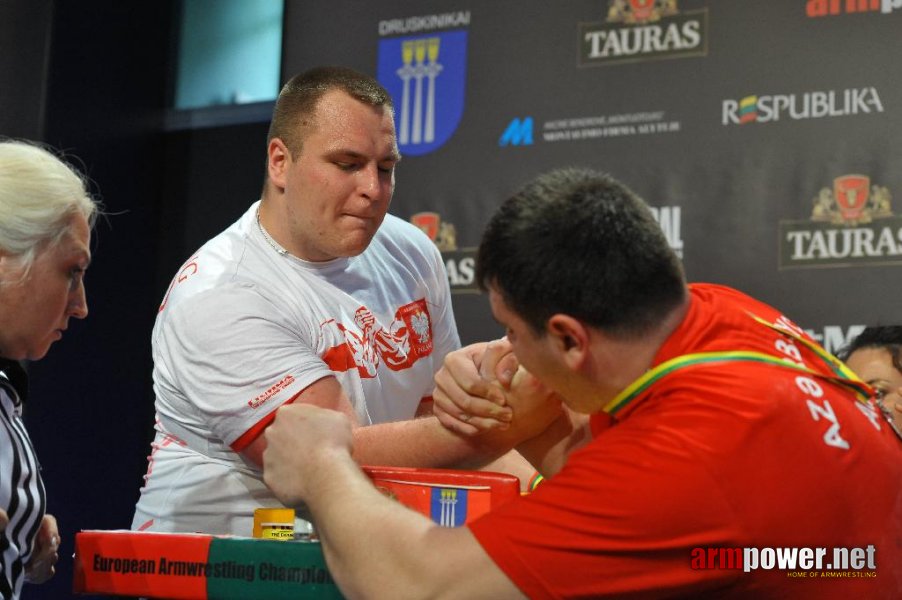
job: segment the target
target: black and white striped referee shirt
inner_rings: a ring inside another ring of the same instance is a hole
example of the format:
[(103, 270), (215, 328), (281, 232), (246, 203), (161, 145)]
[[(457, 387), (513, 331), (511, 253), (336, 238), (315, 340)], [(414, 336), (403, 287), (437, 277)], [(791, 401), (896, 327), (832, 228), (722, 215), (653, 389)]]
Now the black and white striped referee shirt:
[(8, 514), (9, 522), (4, 532), (0, 533), (0, 597), (5, 600), (18, 598), (25, 578), (24, 566), (30, 557), (32, 550), (32, 542), (38, 530), (45, 511), (46, 503), (45, 491), (40, 475), (40, 466), (21, 418), (22, 403), (25, 398), (27, 377), (18, 363), (0, 358), (0, 507)]

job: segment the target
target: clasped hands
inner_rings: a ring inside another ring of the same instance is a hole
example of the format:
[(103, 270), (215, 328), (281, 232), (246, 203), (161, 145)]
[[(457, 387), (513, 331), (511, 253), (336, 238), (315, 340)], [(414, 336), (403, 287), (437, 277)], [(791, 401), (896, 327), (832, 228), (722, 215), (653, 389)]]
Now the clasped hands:
[(561, 413), (561, 400), (556, 394), (519, 364), (507, 339), (503, 338), (490, 342), (470, 345), (447, 355), (441, 370), (436, 374), (433, 409), (435, 415), (445, 427), (465, 436), (482, 438), (504, 449), (509, 449), (542, 433)]
[[(492, 342), (475, 344), (448, 354), (435, 378), (434, 413), (444, 427), (474, 441), (476, 445), (497, 456), (542, 433), (560, 416), (562, 409), (560, 398), (540, 381), (520, 367), (507, 340), (503, 338)], [(333, 469), (350, 462), (353, 437), (351, 423), (342, 413), (303, 403), (279, 407), (276, 420), (265, 431), (267, 446), (263, 454), (264, 481), (287, 506), (298, 505), (306, 500), (310, 489), (329, 484), (329, 470), (322, 467), (329, 464)]]

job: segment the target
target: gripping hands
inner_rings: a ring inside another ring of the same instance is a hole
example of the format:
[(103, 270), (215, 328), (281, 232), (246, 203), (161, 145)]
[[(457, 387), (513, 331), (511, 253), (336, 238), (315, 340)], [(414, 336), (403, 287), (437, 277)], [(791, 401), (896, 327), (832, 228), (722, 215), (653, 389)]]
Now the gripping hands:
[(557, 418), (561, 411), (561, 400), (553, 391), (520, 366), (507, 339), (502, 338), (491, 342), (474, 344), (446, 355), (442, 369), (435, 375), (434, 413), (445, 427), (465, 436), (492, 436), (510, 448), (541, 433)]

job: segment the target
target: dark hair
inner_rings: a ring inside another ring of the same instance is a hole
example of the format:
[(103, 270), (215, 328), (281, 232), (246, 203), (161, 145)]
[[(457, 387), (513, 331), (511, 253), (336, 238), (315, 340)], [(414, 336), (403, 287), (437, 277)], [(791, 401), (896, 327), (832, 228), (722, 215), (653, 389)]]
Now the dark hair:
[(330, 90), (339, 89), (363, 103), (373, 106), (393, 107), (391, 96), (378, 81), (370, 76), (346, 67), (332, 66), (314, 68), (295, 76), (284, 85), (275, 104), (273, 115), (267, 139), (267, 144), (274, 138), (280, 138), (285, 144), (291, 154), (295, 155), (300, 151), (302, 143), (302, 129), (307, 127), (321, 97)]
[(491, 219), (484, 233), (477, 255), (477, 281), (484, 291), (490, 286), (501, 295), (507, 305), (539, 333), (543, 332), (546, 321), (552, 314), (565, 313), (620, 338), (639, 336), (650, 331), (685, 298), (686, 290), (682, 268), (657, 222), (644, 202), (629, 189), (609, 176), (592, 170), (569, 168), (550, 172), (535, 179), (502, 204)]
[(875, 326), (865, 328), (855, 339), (839, 351), (837, 355), (841, 360), (845, 361), (857, 350), (868, 348), (885, 349), (891, 354), (893, 366), (902, 374), (902, 326)]

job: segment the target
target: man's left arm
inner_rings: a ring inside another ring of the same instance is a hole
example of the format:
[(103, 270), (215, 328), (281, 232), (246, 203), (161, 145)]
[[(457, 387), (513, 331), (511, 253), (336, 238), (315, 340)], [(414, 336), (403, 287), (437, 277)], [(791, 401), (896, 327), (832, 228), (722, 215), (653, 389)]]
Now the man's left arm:
[(339, 413), (305, 405), (292, 405), (280, 408), (274, 423), (266, 430), (267, 448), (264, 454), (264, 480), (286, 506), (306, 504), (312, 513), (330, 572), (347, 597), (517, 597), (523, 595), (488, 556), (467, 528), (444, 528), (382, 495), (359, 469), (350, 455), (353, 436), (349, 421)]

